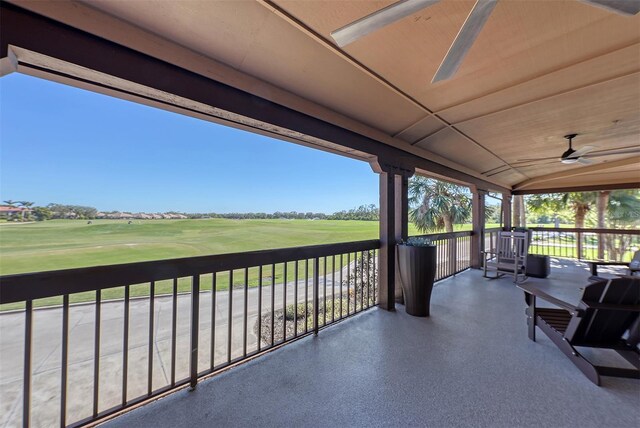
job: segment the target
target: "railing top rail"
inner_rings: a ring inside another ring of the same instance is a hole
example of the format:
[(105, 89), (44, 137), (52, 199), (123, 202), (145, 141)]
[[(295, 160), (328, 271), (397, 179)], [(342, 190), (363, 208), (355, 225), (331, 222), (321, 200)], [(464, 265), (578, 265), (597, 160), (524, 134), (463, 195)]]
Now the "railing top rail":
[(265, 265), (308, 259), (352, 252), (372, 250), (380, 248), (380, 240), (361, 241), (319, 245), (223, 254), (111, 265), (0, 276), (0, 304), (20, 302), (30, 299), (37, 299), (122, 286), (170, 279)]
[(486, 228), (485, 227), (484, 232), (490, 232), (503, 231), (503, 228), (499, 227), (495, 227), (491, 228)]
[(533, 227), (528, 228), (533, 231), (561, 232), (569, 232), (573, 233), (577, 232), (584, 233), (593, 233), (616, 234), (623, 234), (640, 235), (640, 229), (612, 229), (590, 228), (567, 228)]
[(439, 239), (444, 239), (453, 237), (457, 237), (470, 236), (474, 233), (471, 231), (459, 231), (455, 232), (450, 232), (429, 234), (417, 235), (413, 235), (411, 236), (418, 237), (422, 237), (436, 240)]

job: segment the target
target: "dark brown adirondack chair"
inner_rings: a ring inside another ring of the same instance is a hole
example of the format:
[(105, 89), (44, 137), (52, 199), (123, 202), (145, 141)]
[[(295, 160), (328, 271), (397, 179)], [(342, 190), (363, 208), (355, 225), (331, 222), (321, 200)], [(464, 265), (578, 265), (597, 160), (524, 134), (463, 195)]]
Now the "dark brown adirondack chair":
[[(614, 279), (599, 281), (586, 286), (580, 303), (576, 307), (553, 297), (530, 285), (518, 285), (524, 291), (528, 307), (526, 312), (527, 316), (529, 338), (535, 341), (535, 327), (539, 327), (570, 360), (595, 384), (600, 385), (600, 376), (609, 376), (635, 378), (640, 378), (640, 354), (638, 347), (640, 340), (640, 278), (628, 276)], [(576, 350), (577, 347), (605, 348), (615, 350), (636, 369), (594, 365)], [(562, 309), (541, 308), (536, 306), (536, 298), (542, 299)]]

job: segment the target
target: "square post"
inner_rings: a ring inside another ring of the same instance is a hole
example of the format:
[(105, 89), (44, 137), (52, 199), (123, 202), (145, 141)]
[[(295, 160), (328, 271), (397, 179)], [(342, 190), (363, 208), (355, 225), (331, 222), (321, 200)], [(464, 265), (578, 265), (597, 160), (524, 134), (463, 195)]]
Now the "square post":
[(414, 174), (416, 168), (400, 163), (396, 164), (377, 159), (370, 163), (373, 171), (379, 174), (380, 209), (379, 213), (380, 221), (379, 225), (380, 245), (378, 264), (378, 297), (379, 307), (391, 311), (395, 311), (395, 301), (402, 301), (401, 286), (397, 281), (396, 244), (400, 239), (405, 239), (408, 234), (408, 178)]
[(395, 276), (396, 262), (395, 264), (396, 239), (395, 228), (396, 224), (395, 193), (395, 173), (380, 172), (379, 176), (380, 206), (380, 235), (381, 247), (379, 253), (379, 307), (391, 311), (395, 310)]
[(512, 224), (512, 195), (504, 193), (502, 199), (502, 204), (503, 224), (503, 228), (508, 231), (511, 230)]
[(486, 191), (475, 188), (473, 188), (472, 205), (472, 221), (473, 231), (471, 247), (471, 267), (478, 269), (482, 267), (482, 252), (484, 249), (485, 207), (485, 199)]
[[(395, 182), (395, 237), (396, 243), (407, 239), (408, 235), (408, 177), (405, 175), (395, 175)], [(396, 262), (395, 271), (395, 302), (400, 303), (404, 303), (403, 293), (400, 276), (398, 271), (398, 267)]]

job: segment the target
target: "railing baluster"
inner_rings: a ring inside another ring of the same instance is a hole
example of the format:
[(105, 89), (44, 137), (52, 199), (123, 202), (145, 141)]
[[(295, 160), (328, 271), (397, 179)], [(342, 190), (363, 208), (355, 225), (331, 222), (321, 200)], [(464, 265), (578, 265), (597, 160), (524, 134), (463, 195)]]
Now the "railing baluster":
[(69, 324), (69, 295), (65, 294), (63, 297), (63, 303), (62, 334), (61, 359), (61, 382), (60, 417), (60, 426), (63, 428), (66, 426), (66, 410), (68, 374), (68, 346)]
[(314, 334), (317, 335), (319, 328), (319, 257), (314, 257), (313, 295), (314, 300), (313, 307), (313, 318)]
[(247, 344), (248, 336), (247, 332), (248, 326), (248, 268), (244, 268), (244, 302), (243, 325), (243, 357), (247, 357)]
[(578, 259), (582, 259), (583, 257), (583, 253), (582, 236), (581, 232), (578, 232), (574, 235), (576, 236), (577, 252), (577, 257)]
[(233, 270), (229, 270), (229, 287), (227, 323), (228, 323), (227, 330), (228, 330), (227, 335), (227, 362), (229, 363), (231, 362), (232, 346), (232, 308), (233, 286)]
[(458, 265), (457, 256), (458, 248), (457, 250), (458, 243), (457, 236), (454, 236), (451, 241), (453, 246), (452, 248), (453, 266), (453, 270), (452, 274), (454, 274), (455, 275), (458, 271)]
[(216, 309), (217, 291), (216, 293), (217, 285), (217, 272), (212, 272), (212, 285), (211, 308), (211, 319), (210, 348), (210, 369), (213, 369), (215, 366), (215, 350), (216, 328)]
[(297, 259), (294, 264), (295, 271), (294, 278), (294, 312), (293, 316), (294, 330), (294, 337), (298, 337), (298, 321), (297, 317), (298, 301), (298, 293), (299, 263)]
[(370, 307), (370, 301), (371, 293), (370, 289), (371, 283), (371, 256), (370, 251), (366, 251), (367, 263), (367, 293), (366, 308)]
[(276, 275), (275, 264), (271, 264), (271, 278), (272, 276), (271, 285), (271, 320), (270, 324), (271, 330), (271, 346), (274, 346), (274, 342), (275, 334), (274, 330), (275, 326), (275, 287)]
[(343, 261), (343, 255), (341, 252), (340, 257), (340, 273), (339, 277), (340, 283), (339, 287), (340, 305), (340, 313), (339, 318), (342, 319), (343, 317), (343, 266), (344, 268)]
[(175, 386), (176, 368), (176, 356), (177, 334), (177, 289), (178, 279), (174, 277), (172, 287), (172, 323), (171, 364), (171, 387)]
[(99, 383), (100, 361), (100, 341), (101, 329), (101, 290), (96, 290), (95, 312), (94, 331), (94, 378), (93, 382), (94, 386), (93, 393), (93, 416), (94, 418), (98, 415), (99, 395)]
[(327, 258), (326, 255), (323, 259), (323, 300), (324, 304), (323, 311), (323, 325), (326, 326), (327, 320)]
[(332, 280), (331, 282), (332, 286), (331, 291), (332, 289), (332, 295), (331, 316), (331, 322), (335, 322), (335, 255), (332, 255)]
[(261, 349), (262, 335), (262, 298), (263, 276), (263, 267), (261, 264), (258, 268), (258, 340), (258, 351), (262, 350)]
[[(355, 300), (356, 310), (358, 302), (362, 303), (363, 285), (364, 278), (363, 275), (363, 267), (362, 258), (358, 259), (358, 253), (353, 254), (356, 261), (356, 268), (359, 262), (359, 267), (356, 271), (356, 285), (358, 289), (359, 287), (360, 293), (359, 297), (357, 291), (354, 300)], [(362, 309), (362, 304), (360, 304), (360, 308), (359, 313)]]
[[(363, 252), (361, 253), (362, 261), (362, 267), (363, 277), (362, 286), (361, 309), (363, 310), (368, 307), (368, 296), (369, 279), (368, 258), (367, 260), (368, 253)], [(366, 298), (365, 295), (365, 290), (366, 292)]]
[(154, 333), (155, 302), (155, 282), (151, 280), (149, 291), (149, 322), (148, 355), (148, 384), (147, 393), (150, 397), (152, 395), (153, 387), (153, 367)]
[(375, 276), (376, 280), (376, 284), (374, 292), (374, 300), (376, 305), (379, 304), (379, 273), (379, 262), (380, 258), (379, 256), (379, 252), (376, 248), (376, 250), (374, 250), (374, 255), (376, 260), (375, 264), (376, 274)]
[(308, 321), (307, 321), (309, 316), (308, 307), (308, 282), (309, 272), (308, 259), (305, 259), (305, 291), (304, 295), (305, 299), (305, 313), (304, 332), (307, 333), (308, 331)]
[(23, 384), (23, 427), (30, 427), (31, 392), (31, 386), (32, 352), (31, 354), (32, 342), (33, 316), (33, 301), (29, 299), (25, 303), (25, 328), (24, 351)]
[[(363, 252), (360, 252), (360, 266), (359, 270), (360, 282), (360, 294), (359, 298), (360, 302), (360, 311), (364, 310), (363, 309), (364, 284), (365, 279), (364, 276), (364, 261)], [(358, 257), (356, 253), (356, 258)], [(356, 280), (356, 284), (358, 283)]]
[(190, 350), (191, 348), (190, 357), (190, 385), (191, 389), (195, 388), (197, 384), (198, 372), (198, 350), (199, 328), (199, 304), (200, 282), (200, 276), (195, 274), (192, 278), (191, 303), (191, 329)]
[(129, 314), (130, 286), (126, 284), (124, 292), (124, 316), (123, 347), (123, 357), (122, 402), (122, 406), (125, 407), (127, 402), (127, 395), (128, 373), (128, 359), (129, 337)]
[(286, 325), (287, 320), (286, 318), (287, 296), (287, 262), (285, 262), (283, 266), (283, 315), (282, 313), (283, 318), (282, 322), (283, 334), (282, 342), (284, 343), (286, 340), (286, 330), (287, 332)]
[(351, 266), (350, 253), (347, 253), (347, 315), (351, 314), (350, 313), (350, 304), (351, 296), (350, 298), (351, 290)]

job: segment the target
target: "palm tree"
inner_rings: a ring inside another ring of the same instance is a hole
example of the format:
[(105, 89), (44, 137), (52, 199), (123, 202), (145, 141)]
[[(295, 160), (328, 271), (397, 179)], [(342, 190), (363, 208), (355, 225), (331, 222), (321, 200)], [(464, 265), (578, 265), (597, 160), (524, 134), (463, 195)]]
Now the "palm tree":
[(527, 199), (527, 207), (533, 212), (538, 213), (557, 212), (568, 208), (574, 213), (575, 225), (576, 228), (584, 228), (584, 224), (587, 213), (591, 210), (596, 200), (596, 192), (571, 192), (562, 194), (542, 194), (530, 195)]
[(526, 227), (526, 220), (524, 200), (524, 195), (513, 195), (513, 220), (512, 225), (516, 227)]
[[(626, 190), (612, 191), (609, 196), (607, 211), (609, 219), (610, 227), (614, 228), (631, 227), (637, 227), (640, 223), (640, 190)], [(609, 259), (623, 261), (627, 251), (631, 245), (633, 235), (622, 235), (612, 236), (608, 234), (603, 236), (604, 245), (608, 251)]]
[(470, 219), (472, 210), (470, 197), (467, 189), (462, 186), (419, 176), (414, 176), (409, 183), (409, 204), (411, 208), (409, 214), (411, 220), (421, 232), (446, 230), (445, 232), (453, 232), (453, 225), (457, 223), (465, 223)]
[(24, 221), (25, 209), (29, 209), (30, 207), (34, 205), (34, 202), (26, 201), (17, 201), (16, 203), (20, 205), (23, 209), (21, 212), (21, 221)]
[(17, 202), (18, 201), (10, 200), (4, 200), (6, 201), (2, 201), (8, 206), (11, 207), (15, 207), (15, 205)]
[[(640, 190), (628, 190), (592, 192), (557, 194), (548, 194), (532, 195), (527, 198), (527, 205), (530, 210), (537, 213), (544, 214), (569, 208), (574, 212), (576, 228), (584, 228), (585, 217), (595, 205), (597, 209), (597, 228), (607, 228), (606, 216), (609, 216), (609, 227), (616, 228), (627, 226), (637, 227), (640, 222)], [(630, 239), (632, 235), (613, 236), (603, 233), (598, 241), (597, 258), (605, 260), (605, 249), (608, 254), (607, 258), (613, 260), (622, 260), (628, 248), (631, 244)]]
[[(606, 219), (605, 217), (608, 206), (609, 205), (610, 191), (598, 191), (596, 206), (597, 210), (597, 228), (603, 229), (606, 228)], [(603, 239), (598, 239), (597, 256), (598, 259), (604, 259), (605, 249), (605, 243)]]

